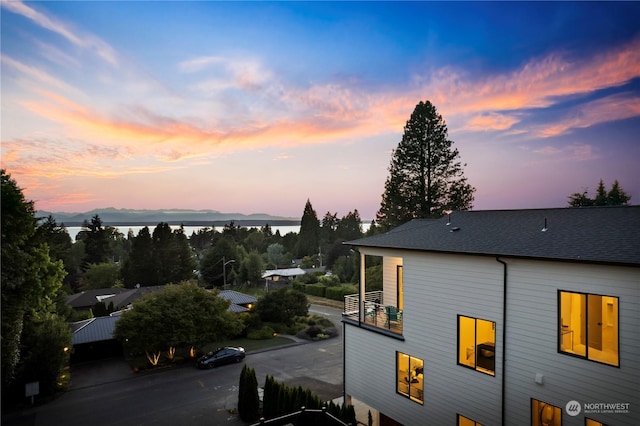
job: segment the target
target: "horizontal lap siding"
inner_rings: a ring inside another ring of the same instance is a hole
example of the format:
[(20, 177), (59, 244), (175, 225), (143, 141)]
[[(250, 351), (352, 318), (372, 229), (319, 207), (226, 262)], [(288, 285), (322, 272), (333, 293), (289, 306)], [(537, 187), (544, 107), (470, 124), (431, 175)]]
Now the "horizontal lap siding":
[[(404, 298), (403, 333), (408, 353), (425, 361), (425, 400), (423, 424), (454, 424), (457, 412), (484, 424), (500, 424), (501, 384), (500, 378), (502, 313), (502, 266), (492, 258), (430, 254), (406, 253), (403, 258), (404, 268)], [(459, 314), (496, 322), (496, 377), (481, 373), (457, 364), (457, 318)]]
[[(454, 424), (457, 412), (484, 424), (500, 424), (502, 348), (502, 265), (491, 257), (465, 256), (386, 250), (371, 250), (371, 254), (397, 258), (384, 262), (384, 285), (395, 291), (396, 264), (403, 264), (404, 284), (403, 341), (347, 325), (346, 355), (347, 393), (405, 424)], [(521, 425), (530, 423), (530, 398), (536, 398), (563, 408), (570, 399), (582, 402), (627, 402), (631, 404), (631, 414), (590, 415), (598, 420), (617, 425), (640, 424), (640, 317), (640, 269), (636, 268), (513, 259), (504, 259), (508, 263), (506, 377), (506, 425)], [(619, 316), (620, 368), (557, 353), (558, 289), (619, 297)], [(496, 376), (492, 377), (457, 365), (457, 314), (496, 322)], [(396, 394), (395, 350), (424, 359), (425, 404), (422, 406)], [(563, 425), (584, 425), (584, 416), (570, 417), (563, 412)], [(536, 372), (544, 376), (544, 385), (534, 383)]]
[(385, 414), (407, 425), (424, 425), (424, 407), (396, 393), (396, 351), (407, 352), (406, 348), (401, 341), (351, 325), (345, 324), (345, 334), (347, 343), (345, 347), (345, 390), (346, 394)]
[[(610, 424), (623, 425), (640, 425), (640, 392), (637, 387), (640, 382), (639, 330), (640, 282), (640, 269), (593, 265), (517, 260), (507, 260), (508, 266), (507, 350), (506, 365), (507, 425), (517, 425), (530, 416), (530, 398), (535, 398), (563, 408), (572, 399), (582, 403), (593, 402), (631, 402), (631, 414), (589, 415)], [(609, 366), (559, 353), (557, 349), (558, 333), (558, 290), (563, 290), (619, 297), (619, 316), (620, 368)], [(563, 413), (563, 425), (584, 425), (584, 418), (582, 414), (575, 417)], [(544, 383), (540, 385), (534, 382), (536, 373), (544, 375)]]

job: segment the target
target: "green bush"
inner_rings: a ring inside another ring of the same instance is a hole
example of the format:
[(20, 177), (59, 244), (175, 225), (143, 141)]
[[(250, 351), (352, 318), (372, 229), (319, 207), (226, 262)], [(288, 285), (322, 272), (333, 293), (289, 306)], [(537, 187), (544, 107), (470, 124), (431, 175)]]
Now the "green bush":
[(273, 338), (274, 334), (274, 329), (266, 325), (261, 328), (257, 330), (249, 331), (247, 334), (247, 338), (254, 340), (264, 340)]
[(344, 284), (338, 287), (327, 287), (325, 293), (325, 297), (329, 299), (341, 301), (344, 300), (344, 295), (354, 294), (358, 292), (357, 287), (351, 284)]
[(245, 364), (242, 369), (239, 382), (238, 405), (238, 412), (242, 420), (246, 422), (251, 422), (257, 420), (260, 415), (258, 388), (257, 378), (254, 369), (249, 367)]
[(336, 275), (324, 275), (319, 278), (319, 283), (329, 287), (334, 286), (339, 286), (340, 284), (340, 280), (338, 276)]
[(325, 285), (319, 284), (310, 284), (306, 285), (306, 293), (314, 296), (321, 297), (325, 297), (325, 292), (327, 288)]

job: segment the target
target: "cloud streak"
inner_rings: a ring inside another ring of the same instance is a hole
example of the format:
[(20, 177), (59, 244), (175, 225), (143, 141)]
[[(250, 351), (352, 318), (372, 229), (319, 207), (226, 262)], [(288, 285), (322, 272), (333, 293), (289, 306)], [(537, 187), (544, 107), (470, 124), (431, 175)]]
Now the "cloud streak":
[(112, 65), (116, 66), (118, 62), (117, 54), (112, 47), (98, 37), (88, 33), (77, 32), (68, 25), (39, 11), (20, 1), (15, 1), (2, 1), (1, 6), (32, 21), (37, 25), (53, 32), (63, 37), (68, 41), (77, 46), (94, 52), (104, 60)]

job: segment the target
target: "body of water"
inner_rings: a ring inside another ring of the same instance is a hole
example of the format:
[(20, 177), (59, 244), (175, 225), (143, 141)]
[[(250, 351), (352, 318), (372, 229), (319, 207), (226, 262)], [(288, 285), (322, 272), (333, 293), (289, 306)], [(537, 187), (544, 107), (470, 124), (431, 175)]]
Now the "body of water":
[[(289, 233), (299, 233), (300, 229), (300, 225), (285, 225), (283, 226), (271, 226), (271, 229), (274, 234), (279, 230), (281, 237)], [(137, 236), (140, 230), (146, 226), (133, 226), (123, 225), (121, 226), (115, 226), (118, 230), (126, 236), (130, 230), (133, 231), (134, 236)], [(76, 237), (83, 227), (78, 226), (68, 226), (67, 230), (73, 242), (76, 242)], [(184, 226), (185, 236), (190, 237), (194, 233), (206, 227), (204, 226)], [(362, 227), (364, 233), (369, 229), (370, 223), (363, 223)], [(178, 225), (170, 225), (171, 229), (175, 230), (181, 227)], [(152, 234), (155, 227), (155, 226), (148, 226), (150, 234)], [(221, 232), (224, 226), (216, 226), (215, 229), (220, 232)], [(259, 229), (261, 227), (254, 227)]]

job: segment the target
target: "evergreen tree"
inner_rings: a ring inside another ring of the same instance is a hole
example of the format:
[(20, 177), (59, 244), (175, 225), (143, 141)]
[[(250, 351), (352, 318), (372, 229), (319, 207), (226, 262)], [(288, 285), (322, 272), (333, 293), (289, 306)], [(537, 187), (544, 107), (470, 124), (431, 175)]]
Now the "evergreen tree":
[(357, 209), (352, 212), (350, 212), (346, 215), (338, 222), (337, 227), (337, 238), (344, 241), (353, 240), (362, 237), (362, 222), (359, 213)]
[(72, 250), (73, 244), (70, 236), (64, 224), (58, 224), (50, 214), (38, 227), (37, 232), (40, 239), (48, 245), (51, 260), (56, 261), (60, 260), (63, 262), (66, 274), (64, 282), (70, 289), (78, 287), (80, 278), (80, 272), (79, 264), (74, 262)]
[(428, 218), (441, 216), (445, 210), (464, 210), (471, 209), (475, 188), (468, 184), (463, 172), (458, 150), (453, 148), (453, 142), (448, 139), (447, 128), (443, 118), (429, 101), (421, 102), (415, 108), (405, 126), (402, 140), (392, 154), (389, 177), (387, 178), (380, 208), (376, 216), (376, 222), (385, 229), (393, 228), (414, 218)]
[(90, 264), (104, 263), (111, 260), (111, 249), (109, 241), (109, 235), (100, 218), (97, 214), (92, 217), (91, 222), (85, 220), (83, 224), (83, 232), (81, 232), (85, 245), (85, 256), (83, 260), (82, 269), (86, 270)]
[(258, 385), (254, 368), (249, 367), (245, 364), (241, 372), (239, 384), (238, 403), (238, 412), (242, 420), (246, 422), (251, 422), (256, 420), (259, 418), (260, 412), (258, 390)]
[(336, 239), (336, 232), (338, 228), (338, 222), (337, 213), (326, 212), (322, 220), (320, 232), (321, 242), (324, 245), (332, 244)]
[[(16, 369), (23, 356), (23, 337), (29, 337), (30, 323), (42, 313), (55, 311), (54, 301), (62, 284), (65, 272), (61, 261), (54, 262), (50, 259), (48, 245), (35, 238), (37, 223), (33, 202), (27, 201), (17, 184), (3, 168), (0, 172), (1, 192), (1, 240), (0, 238), (2, 274), (0, 274), (2, 307), (0, 311), (1, 317), (1, 365), (2, 389), (1, 394), (3, 398), (11, 395), (9, 387), (14, 381)], [(35, 337), (32, 341), (38, 348), (42, 341)], [(66, 335), (61, 337), (69, 337), (70, 333), (65, 325)]]
[(603, 206), (607, 205), (607, 193), (603, 180), (601, 179), (596, 190), (596, 196), (594, 200), (594, 205), (597, 206)]
[(588, 195), (588, 191), (586, 190), (581, 193), (576, 193), (572, 194), (568, 197), (569, 201), (568, 202), (569, 206), (574, 207), (599, 206), (623, 206), (628, 204), (631, 198), (620, 186), (618, 180), (615, 180), (609, 192), (606, 191), (605, 185), (602, 179), (600, 179), (596, 191), (595, 198), (591, 199)]
[(157, 285), (158, 279), (153, 258), (153, 241), (148, 227), (144, 227), (139, 231), (137, 236), (131, 241), (131, 251), (124, 263), (122, 273), (124, 284), (126, 288), (133, 288), (138, 285), (143, 286), (152, 286)]
[(608, 192), (607, 197), (607, 205), (627, 205), (631, 197), (626, 194), (624, 190), (620, 186), (618, 180), (615, 180), (610, 191)]
[(299, 233), (296, 254), (299, 258), (313, 254), (318, 253), (319, 247), (319, 243), (320, 223), (317, 217), (317, 215), (309, 200), (307, 200), (301, 221), (300, 231)]

